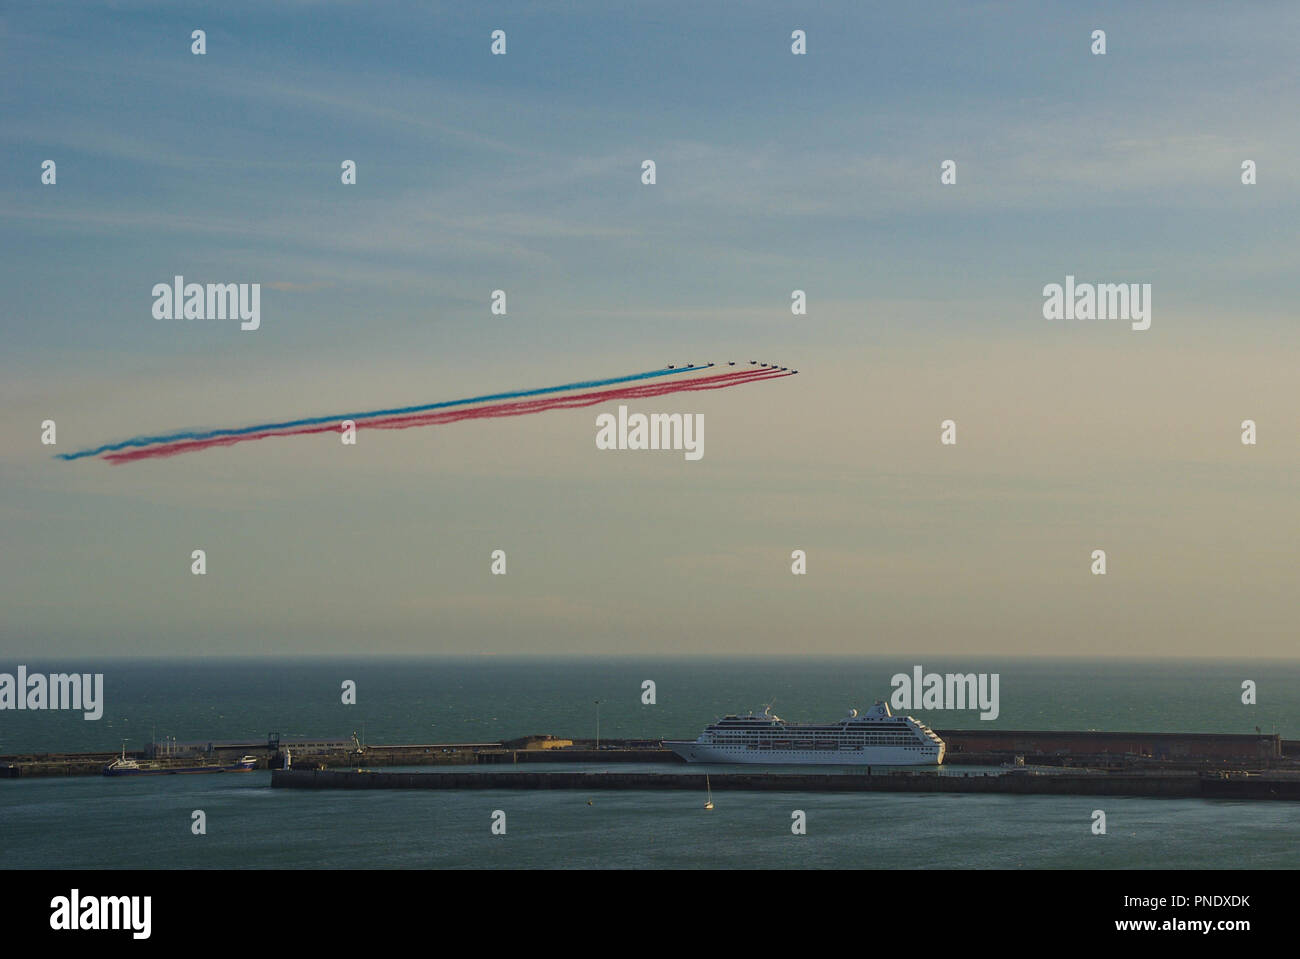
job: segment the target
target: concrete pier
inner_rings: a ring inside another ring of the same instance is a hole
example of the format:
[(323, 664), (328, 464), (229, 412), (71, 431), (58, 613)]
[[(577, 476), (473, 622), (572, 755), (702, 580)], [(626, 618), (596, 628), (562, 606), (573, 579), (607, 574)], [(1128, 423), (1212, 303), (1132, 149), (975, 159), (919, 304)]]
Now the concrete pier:
[[(761, 773), (710, 773), (713, 791), (840, 792), (918, 792), (1039, 794), (1043, 795), (1130, 796), (1161, 798), (1273, 799), (1300, 800), (1300, 776), (1239, 774), (1167, 773), (1073, 773), (1055, 774), (1024, 772), (946, 775), (935, 773), (893, 771), (873, 774)], [(436, 789), (469, 790), (495, 789), (600, 791), (605, 790), (676, 790), (705, 791), (704, 773), (584, 772), (513, 772), (498, 771), (426, 773), (294, 769), (272, 771), (273, 788), (324, 789)]]
[[(97, 753), (16, 755), (0, 757), (0, 779), (102, 775), (103, 768), (120, 756), (115, 752)], [(125, 754), (130, 758), (143, 758), (143, 753), (136, 752)]]
[[(948, 746), (946, 760), (949, 765), (1001, 767), (1018, 763), (1139, 774), (1182, 771), (1206, 773), (1300, 769), (1300, 743), (1282, 740), (1277, 734), (1116, 733), (1085, 731), (993, 731), (979, 729), (938, 731)], [(685, 769), (684, 761), (656, 740), (602, 739), (597, 749), (593, 740), (530, 736), (500, 742), (363, 745), (355, 739), (315, 740), (217, 741), (179, 744), (177, 752), (127, 753), (130, 757), (179, 762), (203, 761), (229, 763), (247, 754), (257, 757), (260, 767), (280, 767), (285, 747), (292, 751), (293, 763), (299, 769), (463, 765), (522, 765), (562, 763), (653, 763)], [(98, 775), (117, 753), (45, 753), (0, 756), (0, 780), (45, 776)]]
[(562, 763), (587, 762), (614, 763), (663, 763), (675, 765), (685, 765), (684, 761), (670, 750), (663, 748), (642, 748), (588, 749), (576, 748), (545, 750), (482, 750), (474, 757), (477, 764)]

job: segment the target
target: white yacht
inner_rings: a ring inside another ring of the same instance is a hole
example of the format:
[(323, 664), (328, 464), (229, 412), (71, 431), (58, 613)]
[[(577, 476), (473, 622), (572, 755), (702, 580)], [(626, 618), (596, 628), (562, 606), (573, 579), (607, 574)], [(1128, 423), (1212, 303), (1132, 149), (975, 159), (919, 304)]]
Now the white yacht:
[(837, 723), (788, 723), (765, 708), (761, 715), (728, 716), (706, 727), (696, 741), (664, 741), (664, 745), (688, 762), (719, 763), (836, 765), (936, 765), (942, 763), (946, 745), (931, 729), (910, 716), (894, 716), (886, 703), (879, 701), (860, 716), (855, 709)]

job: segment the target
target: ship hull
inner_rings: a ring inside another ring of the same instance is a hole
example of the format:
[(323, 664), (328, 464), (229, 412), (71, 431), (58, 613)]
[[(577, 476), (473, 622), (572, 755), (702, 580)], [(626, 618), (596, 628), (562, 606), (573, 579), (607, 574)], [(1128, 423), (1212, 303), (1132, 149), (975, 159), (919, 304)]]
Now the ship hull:
[(763, 748), (747, 745), (723, 745), (695, 742), (675, 742), (667, 741), (663, 744), (688, 763), (725, 763), (771, 765), (909, 766), (942, 764), (945, 747), (857, 747), (830, 749), (793, 749)]

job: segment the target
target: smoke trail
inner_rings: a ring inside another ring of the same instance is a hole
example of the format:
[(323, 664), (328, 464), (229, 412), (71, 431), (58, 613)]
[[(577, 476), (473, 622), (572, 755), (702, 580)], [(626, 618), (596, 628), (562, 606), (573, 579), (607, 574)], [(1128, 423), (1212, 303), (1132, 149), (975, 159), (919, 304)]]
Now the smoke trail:
[[(556, 396), (451, 409), (444, 408), (475, 401), (456, 401), (406, 408), (399, 411), (382, 410), (333, 418), (320, 417), (238, 429), (172, 434), (177, 439), (143, 449), (125, 449), (130, 445), (140, 445), (130, 441), (99, 448), (107, 453), (102, 459), (114, 464), (166, 457), (266, 438), (336, 432), (342, 420), (352, 419), (358, 428), (399, 429), (446, 424), (467, 420), (527, 415), (557, 409), (581, 408), (617, 399), (639, 399), (683, 392), (713, 390), (792, 375), (792, 371), (780, 371), (774, 368), (759, 368), (709, 376)], [(570, 387), (558, 387), (498, 395), (494, 398), (529, 396), (560, 391)], [(594, 382), (601, 384), (647, 378), (648, 374)], [(699, 372), (700, 368), (692, 370), (655, 371), (659, 373)], [(71, 454), (65, 458), (91, 454)]]
[(306, 418), (276, 423), (263, 424), (240, 428), (202, 431), (185, 431), (164, 435), (142, 435), (115, 443), (67, 454), (55, 454), (58, 459), (69, 460), (91, 457), (132, 447), (141, 447), (183, 440), (204, 440), (221, 436), (235, 436), (296, 427), (328, 423), (336, 424), (346, 419), (359, 420), (377, 416), (399, 415), (455, 406), (597, 387), (649, 378), (699, 371), (698, 366), (674, 369), (664, 369), (599, 380), (572, 383), (558, 386), (487, 395), (415, 406)]

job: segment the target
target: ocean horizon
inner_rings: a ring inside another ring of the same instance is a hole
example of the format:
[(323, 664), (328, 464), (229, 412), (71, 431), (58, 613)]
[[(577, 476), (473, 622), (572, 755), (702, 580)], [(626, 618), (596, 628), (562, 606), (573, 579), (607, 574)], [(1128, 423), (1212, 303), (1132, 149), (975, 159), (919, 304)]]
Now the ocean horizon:
[[(1238, 733), (1278, 733), (1285, 739), (1300, 739), (1300, 661), (1242, 662), (1221, 660), (1092, 660), (1009, 657), (689, 657), (375, 657), (99, 659), (32, 659), (0, 661), (0, 674), (26, 665), (28, 674), (71, 671), (104, 675), (103, 718), (88, 721), (75, 711), (0, 710), (0, 755), (29, 752), (90, 751), (142, 748), (154, 736), (189, 741), (282, 738), (345, 738), (355, 731), (369, 743), (492, 742), (534, 734), (586, 738), (595, 736), (598, 699), (602, 734), (611, 739), (694, 738), (702, 727), (722, 715), (770, 707), (791, 721), (826, 721), (891, 697), (890, 677), (922, 667), (925, 672), (998, 674), (1000, 703), (996, 720), (981, 720), (979, 709), (906, 710), (933, 728)], [(1256, 683), (1256, 705), (1242, 704), (1242, 682)], [(355, 704), (344, 704), (343, 683), (356, 684)], [(645, 681), (654, 683), (655, 703), (643, 703)]]

